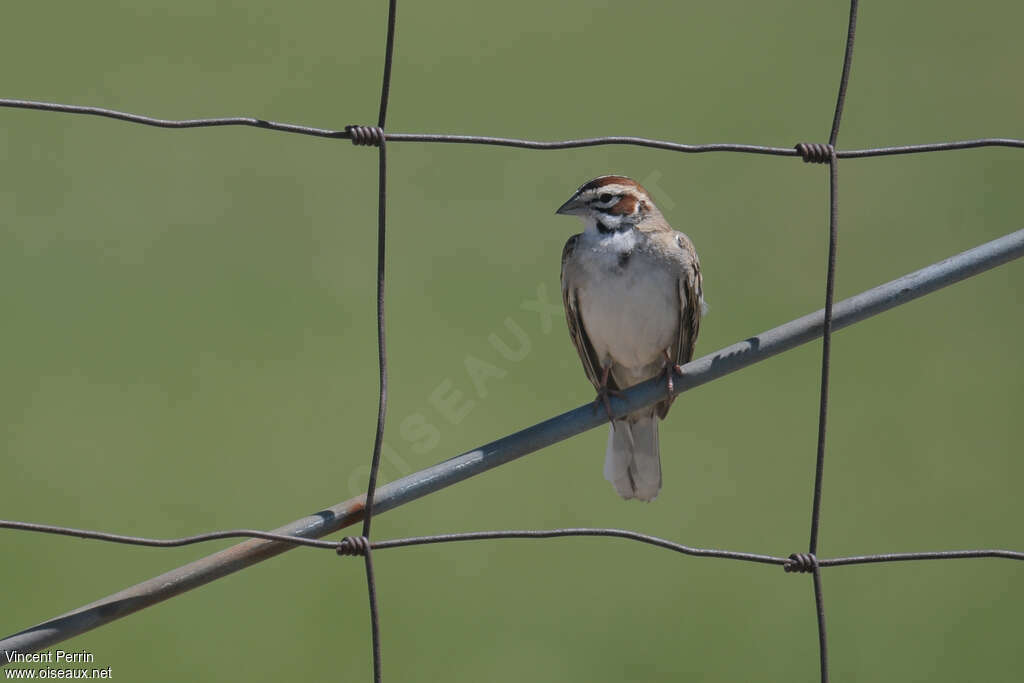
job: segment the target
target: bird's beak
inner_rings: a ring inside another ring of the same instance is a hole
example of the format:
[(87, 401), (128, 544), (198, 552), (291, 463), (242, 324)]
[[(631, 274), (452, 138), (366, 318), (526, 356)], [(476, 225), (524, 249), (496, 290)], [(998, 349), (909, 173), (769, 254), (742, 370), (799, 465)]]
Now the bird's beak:
[(556, 210), (556, 214), (567, 215), (580, 215), (584, 209), (584, 205), (576, 195), (574, 195)]

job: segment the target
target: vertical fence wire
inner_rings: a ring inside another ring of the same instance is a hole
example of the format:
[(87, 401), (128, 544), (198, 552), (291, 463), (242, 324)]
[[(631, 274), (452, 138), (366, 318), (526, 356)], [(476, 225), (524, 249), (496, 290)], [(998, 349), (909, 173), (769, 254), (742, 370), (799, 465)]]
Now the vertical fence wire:
[(370, 539), (374, 498), (380, 461), (387, 409), (387, 358), (385, 305), (386, 267), (387, 152), (384, 131), (386, 124), (393, 61), (397, 0), (389, 0), (384, 60), (379, 111), (377, 122), (378, 162), (378, 216), (376, 292), (379, 382), (378, 412), (371, 465), (368, 479), (365, 508), (362, 530), (365, 570), (370, 613), (373, 678), (376, 683), (382, 683), (382, 660), (378, 600)]
[(814, 592), (819, 639), (820, 677), (822, 683), (829, 683), (829, 666), (827, 652), (827, 634), (824, 601), (819, 566), (816, 557), (819, 537), (824, 463), (826, 448), (831, 358), (832, 320), (835, 286), (838, 234), (838, 163), (835, 151), (848, 87), (855, 41), (858, 0), (850, 0), (847, 36), (841, 74), (827, 150), (829, 174), (829, 234), (825, 290), (820, 391), (815, 473), (810, 535), (808, 552), (812, 560)]

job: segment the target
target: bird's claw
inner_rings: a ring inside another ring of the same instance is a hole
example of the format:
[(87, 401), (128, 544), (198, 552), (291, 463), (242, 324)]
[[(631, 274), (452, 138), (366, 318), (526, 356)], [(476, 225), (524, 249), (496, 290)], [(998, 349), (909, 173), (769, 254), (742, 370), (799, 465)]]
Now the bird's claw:
[(608, 418), (610, 422), (614, 421), (612, 410), (610, 404), (609, 396), (621, 397), (623, 393), (622, 391), (609, 388), (606, 384), (598, 389), (597, 395), (595, 399), (595, 403), (599, 403), (603, 405)]
[(668, 396), (669, 405), (670, 407), (676, 398), (674, 391), (674, 374), (677, 373), (682, 376), (683, 371), (681, 366), (667, 358), (667, 362), (664, 368), (664, 372), (666, 377), (666, 385)]
[(603, 366), (601, 379), (595, 400), (595, 403), (602, 402), (610, 423), (614, 421), (609, 399), (609, 395), (618, 397), (622, 396), (623, 392), (609, 387), (609, 383), (611, 368), (611, 364)]

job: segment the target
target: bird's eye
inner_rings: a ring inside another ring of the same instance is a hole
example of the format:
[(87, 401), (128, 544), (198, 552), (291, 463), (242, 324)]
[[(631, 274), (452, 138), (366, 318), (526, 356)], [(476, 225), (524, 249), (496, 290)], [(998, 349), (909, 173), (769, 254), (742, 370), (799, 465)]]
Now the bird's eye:
[(609, 193), (603, 193), (599, 195), (599, 201), (602, 203), (608, 203), (612, 201), (613, 195)]

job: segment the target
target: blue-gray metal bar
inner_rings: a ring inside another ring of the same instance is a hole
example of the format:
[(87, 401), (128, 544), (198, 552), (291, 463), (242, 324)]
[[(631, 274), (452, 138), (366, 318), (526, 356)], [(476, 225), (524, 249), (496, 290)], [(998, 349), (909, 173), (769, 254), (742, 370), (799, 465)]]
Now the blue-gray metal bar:
[[(8, 661), (5, 654), (14, 651), (30, 654), (295, 548), (287, 543), (253, 539), (195, 561), (80, 608), (0, 640), (0, 667)], [(382, 513), (607, 422), (604, 408), (588, 404), (380, 487), (375, 494), (374, 514)], [(833, 329), (838, 330), (1024, 255), (1024, 228), (837, 303), (834, 307)], [(675, 391), (681, 393), (811, 341), (822, 335), (823, 311), (819, 310), (686, 364), (683, 376), (675, 379)], [(359, 496), (276, 529), (275, 533), (314, 538), (325, 536), (362, 519), (364, 496)], [(619, 416), (664, 399), (665, 382), (653, 380), (629, 389), (622, 397), (611, 399), (612, 412)]]

